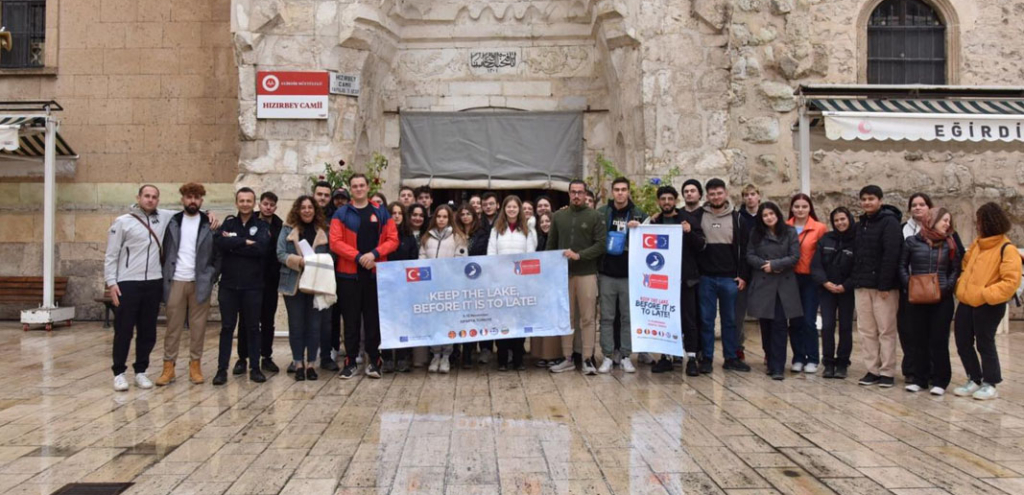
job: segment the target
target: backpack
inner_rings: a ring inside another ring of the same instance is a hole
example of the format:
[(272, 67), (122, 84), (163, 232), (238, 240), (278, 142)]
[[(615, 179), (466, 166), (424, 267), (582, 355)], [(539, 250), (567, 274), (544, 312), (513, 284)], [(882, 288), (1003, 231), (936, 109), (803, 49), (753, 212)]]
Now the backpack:
[[(1015, 293), (1011, 298), (1015, 306), (1020, 307), (1023, 305), (1022, 300), (1024, 300), (1024, 279), (1023, 277)], [(1000, 264), (1002, 263), (1005, 250), (1005, 247), (1009, 246), (1012, 244), (1008, 242), (1001, 246), (1000, 253)], [(1024, 258), (1022, 258), (1022, 264), (1024, 264)]]

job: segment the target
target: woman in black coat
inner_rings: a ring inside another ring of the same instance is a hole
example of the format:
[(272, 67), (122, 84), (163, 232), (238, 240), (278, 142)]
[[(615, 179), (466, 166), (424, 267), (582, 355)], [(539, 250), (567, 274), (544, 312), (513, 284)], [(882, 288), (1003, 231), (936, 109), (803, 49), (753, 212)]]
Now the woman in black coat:
[(747, 313), (759, 319), (764, 346), (767, 350), (768, 372), (774, 380), (783, 380), (786, 363), (787, 332), (791, 322), (804, 316), (794, 269), (799, 259), (799, 239), (794, 228), (784, 223), (782, 213), (778, 206), (771, 202), (765, 202), (759, 207), (757, 223), (753, 229), (747, 248), (746, 261), (752, 268)]
[(937, 274), (938, 288), (938, 302), (932, 303), (910, 301), (910, 295), (908, 290), (907, 321), (910, 326), (911, 343), (915, 352), (913, 380), (904, 387), (908, 392), (917, 392), (928, 387), (930, 381), (932, 395), (943, 395), (951, 377), (949, 350), (950, 325), (954, 314), (954, 290), (961, 271), (961, 255), (953, 238), (954, 228), (951, 215), (944, 207), (929, 210), (927, 221), (921, 225), (918, 233), (906, 239), (899, 262), (899, 275), (902, 286), (907, 292), (911, 276)]
[[(413, 234), (410, 223), (406, 221), (408, 211), (400, 202), (393, 202), (388, 206), (389, 212), (398, 229), (399, 244), (398, 248), (388, 256), (388, 261), (419, 260), (419, 239)], [(406, 372), (411, 372), (411, 348), (405, 348), (390, 352), (385, 352), (385, 359), (383, 370), (386, 374), (393, 371)]]
[[(847, 378), (852, 348), (853, 317), (855, 310), (854, 287), (850, 278), (853, 267), (856, 231), (852, 214), (846, 207), (838, 207), (830, 213), (830, 222), (833, 228), (819, 242), (811, 266), (811, 277), (818, 286), (819, 297), (822, 320), (822, 347), (824, 370), (823, 378)], [(836, 344), (836, 333), (837, 322), (839, 333), (838, 350)]]

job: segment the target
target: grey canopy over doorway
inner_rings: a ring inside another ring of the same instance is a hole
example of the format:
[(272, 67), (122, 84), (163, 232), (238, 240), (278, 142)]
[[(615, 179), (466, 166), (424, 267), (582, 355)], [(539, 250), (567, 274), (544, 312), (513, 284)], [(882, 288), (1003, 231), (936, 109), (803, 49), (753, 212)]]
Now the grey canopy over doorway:
[(568, 190), (568, 182), (581, 177), (583, 154), (583, 115), (579, 112), (505, 112), (483, 113), (447, 112), (402, 112), (401, 117), (401, 136), (402, 184), (413, 187), (428, 185), (434, 188), (517, 189), (547, 189)]

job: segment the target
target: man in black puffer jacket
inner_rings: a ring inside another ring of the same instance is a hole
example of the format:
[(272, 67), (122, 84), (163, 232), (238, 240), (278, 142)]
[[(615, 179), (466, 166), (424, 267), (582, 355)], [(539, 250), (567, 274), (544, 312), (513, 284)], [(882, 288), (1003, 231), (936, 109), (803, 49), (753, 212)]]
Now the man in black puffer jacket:
[(858, 383), (862, 385), (877, 385), (888, 388), (893, 386), (898, 342), (896, 325), (899, 296), (898, 264), (903, 241), (900, 226), (902, 214), (896, 207), (882, 204), (883, 192), (879, 186), (869, 185), (860, 190), (860, 204), (865, 213), (856, 226), (855, 256), (851, 280), (855, 288), (857, 324), (864, 352), (867, 373)]

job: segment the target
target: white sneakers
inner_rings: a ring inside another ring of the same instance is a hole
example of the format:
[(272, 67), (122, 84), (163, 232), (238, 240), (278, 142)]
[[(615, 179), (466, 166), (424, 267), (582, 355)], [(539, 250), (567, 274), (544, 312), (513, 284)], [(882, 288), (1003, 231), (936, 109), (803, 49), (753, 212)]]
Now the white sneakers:
[(978, 384), (971, 380), (968, 380), (965, 385), (955, 388), (953, 392), (956, 396), (962, 397), (966, 397), (971, 396), (977, 391), (981, 388)]
[[(615, 363), (611, 358), (605, 357), (597, 371), (597, 373), (606, 374), (611, 372)], [(635, 373), (636, 369), (628, 356), (620, 359), (619, 363), (626, 373)], [(586, 364), (585, 362), (584, 372), (586, 375)]]
[(798, 363), (792, 363), (791, 370), (795, 373), (799, 373), (803, 371), (804, 367), (803, 363), (796, 362)]
[(623, 369), (626, 373), (635, 373), (636, 369), (629, 358), (630, 357), (626, 357), (621, 360), (621, 364)]
[(433, 373), (437, 373), (439, 370), (441, 360), (441, 356), (437, 354), (434, 354), (432, 359), (428, 367), (428, 372)]
[(930, 394), (936, 396), (943, 396), (945, 393), (945, 389), (937, 386), (930, 388)]
[(994, 399), (998, 397), (998, 393), (995, 386), (988, 384), (983, 383), (983, 384), (978, 390), (973, 393), (973, 398), (977, 400), (989, 400)]
[(598, 369), (598, 373), (605, 374), (610, 373), (613, 367), (614, 363), (612, 359), (608, 357), (605, 357), (602, 362), (602, 363)]
[(129, 388), (129, 384), (125, 373), (123, 373), (115, 376), (113, 384), (114, 390), (120, 392), (127, 391)]
[(918, 392), (922, 389), (919, 385), (915, 384), (909, 384), (905, 386), (905, 390), (909, 392), (914, 392), (914, 393)]
[[(129, 388), (129, 383), (125, 372), (114, 377), (113, 387), (115, 391), (120, 392), (127, 391)], [(143, 389), (152, 389), (154, 386), (153, 382), (149, 379), (145, 373), (135, 373), (135, 383), (138, 388)]]
[(136, 386), (142, 389), (150, 389), (154, 386), (153, 382), (149, 379), (145, 373), (135, 373), (135, 380)]
[(816, 373), (818, 369), (818, 365), (815, 363), (808, 363), (803, 367), (803, 371), (806, 373), (812, 374)]
[(448, 357), (442, 356), (440, 360), (438, 368), (438, 372), (442, 374), (448, 374), (450, 371), (450, 361)]

